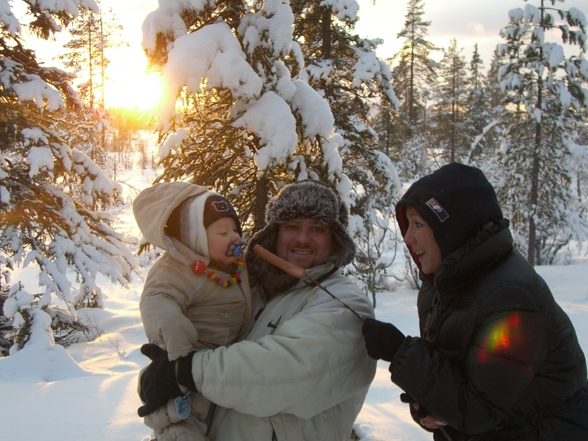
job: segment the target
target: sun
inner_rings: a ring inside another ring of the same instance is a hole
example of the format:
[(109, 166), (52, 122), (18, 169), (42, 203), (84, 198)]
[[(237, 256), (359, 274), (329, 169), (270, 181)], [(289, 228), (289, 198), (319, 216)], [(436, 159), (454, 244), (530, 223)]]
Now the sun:
[(108, 80), (105, 85), (105, 103), (107, 108), (112, 107), (121, 107), (146, 111), (151, 111), (159, 99), (161, 92), (161, 75), (158, 73), (145, 73), (140, 70), (133, 72), (126, 71), (123, 75), (119, 75)]

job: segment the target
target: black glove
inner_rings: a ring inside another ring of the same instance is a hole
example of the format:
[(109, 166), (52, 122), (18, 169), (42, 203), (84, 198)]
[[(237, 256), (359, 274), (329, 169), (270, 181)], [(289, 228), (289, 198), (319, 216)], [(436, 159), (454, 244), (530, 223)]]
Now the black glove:
[[(191, 383), (186, 380), (186, 371), (190, 372), (191, 378), (191, 360), (194, 352), (175, 361), (169, 361), (167, 352), (154, 344), (146, 344), (141, 347), (141, 352), (152, 360), (148, 366), (142, 373), (140, 377), (140, 388), (139, 393), (140, 397), (145, 404), (138, 409), (139, 416), (143, 417), (155, 411), (160, 407), (165, 405), (167, 401), (183, 394), (178, 384), (176, 376), (176, 363), (179, 370), (182, 369), (182, 384), (188, 388), (195, 391), (196, 388), (192, 378)], [(186, 385), (183, 384), (185, 382), (189, 383)]]
[(425, 417), (429, 415), (429, 413), (423, 406), (419, 404), (419, 408), (417, 409), (412, 405), (417, 402), (410, 396), (406, 393), (401, 393), (400, 398), (401, 402), (410, 404), (410, 410), (414, 420), (420, 424), (420, 420)]
[(392, 324), (382, 322), (371, 318), (366, 318), (362, 326), (362, 330), (366, 343), (366, 347), (368, 354), (371, 358), (376, 360), (380, 359), (391, 362), (406, 336)]

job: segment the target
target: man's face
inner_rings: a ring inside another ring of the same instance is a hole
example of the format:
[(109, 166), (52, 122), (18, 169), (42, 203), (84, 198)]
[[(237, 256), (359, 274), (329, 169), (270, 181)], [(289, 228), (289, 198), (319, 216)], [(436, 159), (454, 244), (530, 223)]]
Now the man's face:
[(280, 225), (276, 248), (277, 255), (283, 259), (293, 264), (303, 268), (308, 269), (321, 264), (331, 255), (334, 249), (334, 245), (330, 226), (325, 225), (313, 219), (304, 219), (297, 221), (288, 221)]

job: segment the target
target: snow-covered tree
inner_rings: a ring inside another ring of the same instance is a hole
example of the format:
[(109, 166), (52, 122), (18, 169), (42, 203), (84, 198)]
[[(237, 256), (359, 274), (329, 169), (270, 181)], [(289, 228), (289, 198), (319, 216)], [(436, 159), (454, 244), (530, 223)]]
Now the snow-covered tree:
[[(387, 156), (376, 150), (376, 136), (367, 124), (371, 100), (384, 97), (390, 107), (396, 105), (387, 65), (376, 58), (375, 49), (380, 40), (365, 40), (351, 33), (357, 18), (358, 3), (282, 1), (248, 2), (233, 0), (202, 6), (187, 6), (182, 2), (168, 2), (151, 13), (144, 22), (144, 46), (152, 64), (160, 65), (170, 99), (162, 103), (159, 129), (162, 137), (161, 159), (165, 169), (161, 180), (188, 179), (211, 186), (231, 198), (242, 218), (252, 220), (254, 232), (263, 227), (267, 200), (285, 183), (303, 178), (317, 178), (331, 183), (359, 215), (392, 205), (391, 197), (398, 185), (395, 170)], [(357, 232), (365, 227), (356, 223)]]
[(463, 161), (469, 163), (473, 161), (479, 161), (486, 162), (488, 157), (494, 156), (495, 152), (496, 139), (499, 135), (498, 125), (498, 118), (494, 114), (491, 104), (487, 84), (488, 79), (484, 74), (484, 65), (479, 53), (477, 44), (475, 44), (474, 52), (470, 61), (468, 81), (468, 91), (464, 121), (465, 136), (467, 140), (469, 151)]
[(427, 120), (427, 107), (430, 103), (431, 89), (436, 80), (436, 63), (430, 56), (430, 52), (438, 49), (427, 39), (428, 29), (432, 22), (423, 20), (424, 12), (424, 5), (422, 0), (410, 0), (407, 6), (404, 27), (396, 36), (403, 41), (401, 49), (388, 61), (392, 66), (392, 79), (396, 93), (400, 102), (399, 112), (391, 114), (391, 123), (378, 124), (387, 131), (382, 135), (394, 141), (391, 146), (390, 155), (397, 167), (400, 175), (405, 179), (411, 179), (423, 175), (426, 171), (427, 151), (423, 137), (428, 138), (429, 127)]
[[(348, 198), (353, 185), (349, 171), (354, 164), (352, 154), (381, 159), (376, 165), (387, 164), (377, 153), (355, 150), (360, 145), (359, 134), (368, 133), (366, 102), (372, 95), (386, 93), (389, 101), (394, 98), (387, 69), (374, 55), (375, 42), (361, 40), (342, 31), (356, 20), (357, 4), (353, 2), (339, 10), (328, 2), (321, 6), (316, 2), (307, 4), (277, 0), (250, 4), (246, 2), (231, 0), (208, 6), (187, 8), (182, 2), (167, 2), (149, 15), (144, 22), (144, 45), (152, 63), (160, 65), (171, 98), (162, 104), (160, 128), (163, 141), (161, 155), (165, 170), (162, 179), (168, 180), (189, 178), (196, 182), (210, 185), (233, 198), (242, 217), (252, 216), (256, 229), (262, 227), (266, 200), (283, 183), (308, 177), (319, 178), (333, 184), (344, 198)], [(325, 33), (317, 37), (321, 42), (317, 47), (304, 39), (309, 37), (294, 22), (313, 16), (327, 27)], [(339, 89), (346, 89), (346, 113), (338, 122), (330, 108), (330, 102), (342, 106), (343, 93)], [(341, 85), (336, 85), (335, 62), (348, 74)], [(345, 56), (334, 57), (339, 43), (344, 43)], [(349, 164), (343, 164), (343, 154), (348, 154)], [(176, 98), (181, 98), (181, 104), (176, 107)], [(387, 172), (382, 177), (389, 180), (390, 176)], [(332, 53), (327, 48), (332, 41)], [(314, 63), (306, 65), (305, 59)], [(292, 8), (299, 8), (294, 15)]]
[[(68, 323), (76, 323), (76, 305), (103, 306), (102, 292), (95, 281), (99, 273), (125, 286), (139, 266), (125, 244), (125, 238), (110, 227), (112, 216), (100, 210), (117, 200), (118, 189), (85, 154), (67, 142), (77, 129), (76, 122), (66, 120), (67, 108), (81, 105), (71, 85), (72, 76), (58, 69), (44, 66), (38, 61), (34, 52), (26, 47), (22, 34), (25, 26), (35, 35), (48, 38), (75, 19), (83, 9), (98, 10), (94, 0), (72, 0), (60, 7), (23, 1), (19, 5), (27, 10), (30, 21), (22, 24), (14, 14), (11, 3), (3, 2), (0, 21), (0, 130), (4, 135), (0, 144), (0, 273), (3, 281), (0, 290), (7, 296), (3, 308), (4, 315), (12, 319), (18, 329), (12, 351), (23, 348), (34, 329), (43, 331), (47, 320), (55, 331)], [(39, 292), (31, 294), (16, 281), (11, 280), (11, 275), (16, 266), (35, 265), (39, 271)], [(53, 295), (59, 297), (61, 306), (53, 302)], [(73, 276), (80, 283), (78, 288), (71, 280)]]
[(469, 148), (465, 121), (467, 100), (469, 89), (465, 58), (461, 53), (462, 49), (458, 48), (457, 40), (453, 37), (448, 48), (443, 50), (444, 55), (438, 66), (438, 78), (435, 88), (435, 101), (433, 106), (434, 114), (436, 147), (444, 150), (444, 156), (450, 162), (454, 162), (463, 156)]
[[(584, 124), (588, 104), (588, 91), (583, 85), (588, 79), (588, 62), (585, 58), (587, 36), (585, 15), (575, 7), (567, 11), (545, 6), (546, 2), (555, 5), (555, 0), (541, 1), (539, 7), (527, 3), (524, 9), (519, 8), (509, 11), (510, 22), (503, 32), (506, 43), (499, 48), (504, 59), (498, 76), (506, 96), (503, 119), (507, 127), (501, 153), (502, 178), (498, 186), (498, 193), (515, 230), (519, 233), (518, 245), (525, 250), (531, 264), (551, 263), (557, 251), (571, 239), (586, 239), (586, 221), (579, 216), (579, 202), (570, 188), (571, 135), (577, 124)], [(578, 54), (565, 58), (563, 45), (547, 41), (549, 31), (560, 30), (563, 42), (577, 46)]]
[(426, 98), (425, 90), (436, 81), (436, 64), (430, 57), (430, 52), (439, 49), (426, 39), (431, 21), (423, 21), (424, 11), (424, 5), (423, 0), (409, 0), (403, 29), (397, 34), (397, 38), (403, 38), (403, 43), (401, 49), (392, 59), (395, 85), (398, 95), (401, 101), (401, 112), (407, 116), (410, 127), (423, 120), (426, 107), (425, 102)]
[(264, 211), (268, 197), (284, 183), (308, 177), (318, 177), (336, 186), (341, 194), (347, 196), (350, 186), (348, 177), (344, 175), (339, 150), (341, 138), (334, 130), (334, 119), (327, 102), (305, 82), (292, 77), (292, 69), (299, 70), (303, 67), (302, 54), (292, 35), (294, 17), (287, 1), (275, 0), (253, 3), (240, 0), (227, 0), (214, 3), (188, 5), (181, 1), (168, 1), (147, 16), (143, 26), (143, 44), (152, 64), (160, 66), (166, 87), (160, 107), (161, 161), (165, 168), (162, 180), (190, 179), (200, 184), (211, 186), (229, 197), (244, 220), (252, 218), (254, 231), (264, 226)]
[[(78, 80), (77, 87), (79, 98), (84, 103), (84, 107), (76, 112), (75, 117), (82, 121), (86, 121), (84, 138), (93, 141), (86, 144), (87, 149), (81, 148), (82, 142), (76, 145), (95, 162), (103, 168), (106, 164), (106, 129), (109, 124), (111, 117), (105, 108), (105, 85), (107, 78), (106, 70), (111, 61), (106, 54), (110, 49), (126, 45), (120, 38), (122, 28), (111, 8), (106, 10), (102, 8), (99, 1), (96, 2), (100, 9), (99, 13), (89, 10), (81, 10), (79, 16), (68, 29), (71, 38), (63, 47), (67, 50), (58, 57), (64, 64), (66, 69), (75, 74)], [(100, 143), (95, 143), (95, 139), (100, 139)]]
[(100, 1), (96, 1), (100, 9), (99, 13), (89, 10), (80, 11), (80, 17), (68, 28), (71, 38), (64, 46), (67, 51), (58, 57), (63, 61), (66, 68), (76, 74), (82, 81), (78, 86), (80, 98), (92, 110), (98, 102), (104, 109), (105, 95), (105, 83), (107, 79), (106, 70), (111, 61), (107, 55), (108, 50), (128, 44), (121, 40), (121, 34), (122, 28), (111, 8), (105, 10), (101, 7)]
[(500, 80), (499, 79), (499, 74), (501, 66), (504, 60), (500, 52), (500, 45), (497, 45), (493, 53), (485, 83), (486, 89), (489, 99), (491, 109), (501, 108), (505, 97), (505, 93), (502, 89)]
[(333, 114), (336, 133), (341, 136), (340, 152), (343, 162), (343, 171), (351, 182), (349, 199), (353, 224), (353, 234), (359, 247), (352, 271), (375, 299), (375, 291), (378, 280), (392, 262), (381, 258), (386, 253), (385, 246), (392, 238), (389, 226), (382, 227), (392, 215), (391, 210), (398, 195), (399, 185), (396, 170), (385, 151), (380, 150), (377, 134), (369, 125), (373, 103), (379, 103), (381, 110), (396, 109), (399, 104), (392, 87), (390, 70), (386, 63), (376, 57), (375, 51), (381, 40), (366, 40), (353, 33), (358, 17), (358, 5), (354, 2), (294, 0), (290, 2), (295, 17), (294, 36), (304, 57), (304, 68), (297, 75), (326, 99)]

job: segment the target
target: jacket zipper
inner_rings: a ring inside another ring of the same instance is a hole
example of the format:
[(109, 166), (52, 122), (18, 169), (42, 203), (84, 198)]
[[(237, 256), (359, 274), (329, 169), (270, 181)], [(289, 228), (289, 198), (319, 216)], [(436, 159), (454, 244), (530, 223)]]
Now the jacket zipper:
[(423, 331), (423, 338), (431, 343), (431, 339), (429, 335), (430, 329), (431, 320), (433, 315), (433, 313), (439, 301), (439, 291), (437, 290), (436, 289), (431, 305), (428, 310), (424, 328)]

